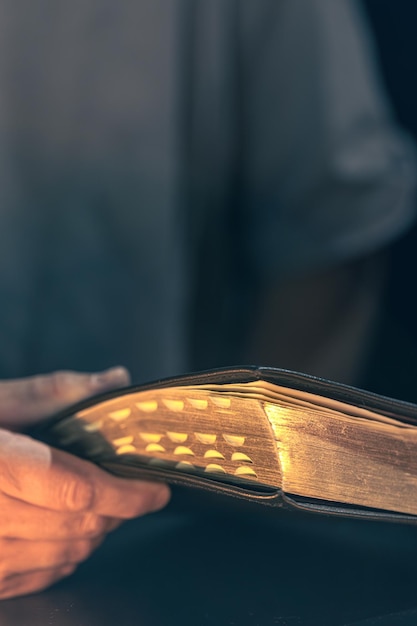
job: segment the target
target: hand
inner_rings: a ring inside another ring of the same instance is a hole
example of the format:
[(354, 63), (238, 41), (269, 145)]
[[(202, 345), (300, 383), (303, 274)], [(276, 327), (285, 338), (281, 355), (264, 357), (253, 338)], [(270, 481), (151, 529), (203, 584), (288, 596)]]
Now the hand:
[[(110, 531), (119, 526), (122, 521), (162, 508), (169, 500), (169, 489), (164, 485), (116, 478), (92, 464), (67, 453), (53, 449), (24, 435), (0, 428), (0, 599), (39, 591), (73, 572), (79, 563), (88, 557)], [(0, 383), (0, 425), (17, 430), (67, 405), (89, 395), (128, 383), (127, 372), (119, 368), (101, 375), (91, 375), (64, 373)]]

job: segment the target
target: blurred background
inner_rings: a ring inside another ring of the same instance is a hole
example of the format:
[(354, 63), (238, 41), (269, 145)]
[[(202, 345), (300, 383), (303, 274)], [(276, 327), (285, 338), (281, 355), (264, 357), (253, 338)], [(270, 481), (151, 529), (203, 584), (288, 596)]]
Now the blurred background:
[[(417, 230), (415, 225), (407, 235), (401, 238), (393, 247), (393, 264), (385, 301), (385, 320), (372, 361), (369, 373), (369, 385), (380, 392), (417, 402), (417, 324), (417, 299), (414, 288), (417, 265)], [(380, 61), (380, 65), (386, 86), (399, 122), (417, 139), (417, 87), (414, 78), (416, 72), (417, 54), (417, 43), (413, 33), (417, 17), (417, 6), (404, 0), (400, 0), (394, 4), (388, 0), (362, 0), (375, 37)]]
[(40, 2), (26, 2), (23, 11), (1, 2), (0, 219), (0, 377), (9, 378), (61, 369), (97, 370), (122, 362), (131, 370), (135, 382), (196, 370), (251, 362), (303, 371), (416, 401), (417, 350), (416, 305), (413, 291), (416, 241), (416, 92), (413, 80), (416, 56), (413, 26), (417, 9), (401, 0), (394, 6), (387, 0), (280, 2), (201, 2), (93, 2), (72, 6), (60, 1), (52, 11)]

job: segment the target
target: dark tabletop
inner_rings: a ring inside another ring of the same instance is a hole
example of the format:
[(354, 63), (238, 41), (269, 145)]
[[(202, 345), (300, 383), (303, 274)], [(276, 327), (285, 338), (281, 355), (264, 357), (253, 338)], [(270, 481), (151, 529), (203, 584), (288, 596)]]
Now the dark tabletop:
[(231, 511), (209, 506), (197, 507), (191, 512), (175, 504), (166, 511), (129, 523), (111, 535), (103, 546), (71, 577), (43, 593), (0, 603), (0, 626), (264, 626), (345, 625), (363, 621), (363, 626), (417, 625), (417, 527), (284, 514), (260, 514), (257, 509), (238, 508)]

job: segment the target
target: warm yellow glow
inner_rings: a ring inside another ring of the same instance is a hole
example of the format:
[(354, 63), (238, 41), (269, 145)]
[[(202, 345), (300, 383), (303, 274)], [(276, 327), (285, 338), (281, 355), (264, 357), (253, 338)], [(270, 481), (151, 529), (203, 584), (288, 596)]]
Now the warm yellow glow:
[(142, 440), (146, 442), (147, 443), (159, 443), (162, 438), (162, 434), (140, 432), (139, 434)]
[(204, 471), (208, 473), (221, 473), (225, 474), (227, 473), (225, 469), (221, 466), (217, 464), (208, 464), (205, 469)]
[(151, 413), (156, 411), (158, 407), (158, 405), (157, 401), (142, 401), (144, 402), (140, 402), (136, 403), (136, 407), (141, 411), (142, 411), (146, 413)]
[(113, 440), (113, 444), (117, 447), (118, 447), (130, 444), (133, 442), (134, 437), (132, 436), (126, 436), (124, 437), (123, 437), (116, 439)]
[(194, 456), (194, 452), (189, 448), (184, 446), (177, 446), (174, 451), (174, 454), (177, 455), (185, 455)]
[(155, 443), (150, 443), (145, 447), (146, 452), (166, 452), (166, 450), (162, 445)]
[(192, 407), (201, 410), (206, 410), (208, 407), (208, 400), (205, 399), (187, 398), (188, 402), (190, 403)]
[(215, 443), (217, 438), (216, 434), (201, 433), (195, 432), (195, 436), (198, 441), (206, 445), (211, 445)]
[(253, 463), (252, 459), (247, 455), (243, 453), (239, 452), (234, 452), (232, 455), (231, 460), (234, 462), (244, 462)]
[(277, 450), (280, 466), (282, 476), (285, 478), (291, 475), (291, 458), (289, 452), (289, 448), (285, 445), (281, 445), (282, 433), (285, 432), (285, 428), (293, 418), (294, 410), (290, 408), (280, 406), (276, 404), (269, 403), (265, 403), (264, 409), (272, 427), (277, 443)]
[(223, 434), (223, 437), (225, 441), (229, 444), (233, 446), (243, 446), (245, 442), (245, 437), (241, 436), (237, 436), (233, 435)]
[(224, 455), (220, 452), (214, 449), (208, 449), (204, 454), (204, 458), (215, 458), (224, 460), (225, 459)]
[(169, 431), (167, 433), (168, 438), (174, 443), (184, 443), (188, 438), (188, 434), (186, 433), (181, 433)]
[(237, 476), (248, 476), (255, 477), (256, 479), (257, 475), (256, 472), (250, 467), (246, 466), (240, 466), (235, 470), (234, 474)]
[(136, 449), (134, 446), (130, 445), (124, 445), (117, 449), (116, 452), (117, 455), (121, 455), (129, 453), (136, 453)]
[(100, 420), (87, 424), (84, 425), (83, 428), (86, 432), (94, 432), (98, 431), (102, 428), (103, 424), (103, 420)]
[(175, 400), (163, 399), (163, 402), (166, 407), (167, 408), (171, 411), (175, 412), (179, 412), (183, 410), (184, 408), (184, 401), (180, 400)]
[(109, 413), (109, 417), (115, 421), (119, 421), (123, 420), (127, 418), (131, 415), (131, 409), (129, 408), (125, 408), (123, 409), (117, 410)]
[(227, 397), (215, 396), (211, 396), (210, 398), (213, 404), (219, 408), (225, 409), (230, 408), (231, 404), (231, 399)]

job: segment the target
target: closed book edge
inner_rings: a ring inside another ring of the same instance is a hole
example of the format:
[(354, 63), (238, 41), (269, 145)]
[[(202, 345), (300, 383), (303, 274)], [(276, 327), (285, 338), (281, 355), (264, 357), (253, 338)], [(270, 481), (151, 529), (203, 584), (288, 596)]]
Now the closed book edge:
[(289, 508), (311, 512), (390, 521), (415, 522), (417, 517), (417, 406), (412, 404), (297, 372), (272, 368), (249, 366), (207, 371), (165, 379), (117, 390), (91, 398), (67, 409), (31, 430), (30, 434), (52, 445), (94, 462), (116, 475), (163, 481), (203, 493), (208, 491), (223, 497), (243, 499), (275, 508)]

